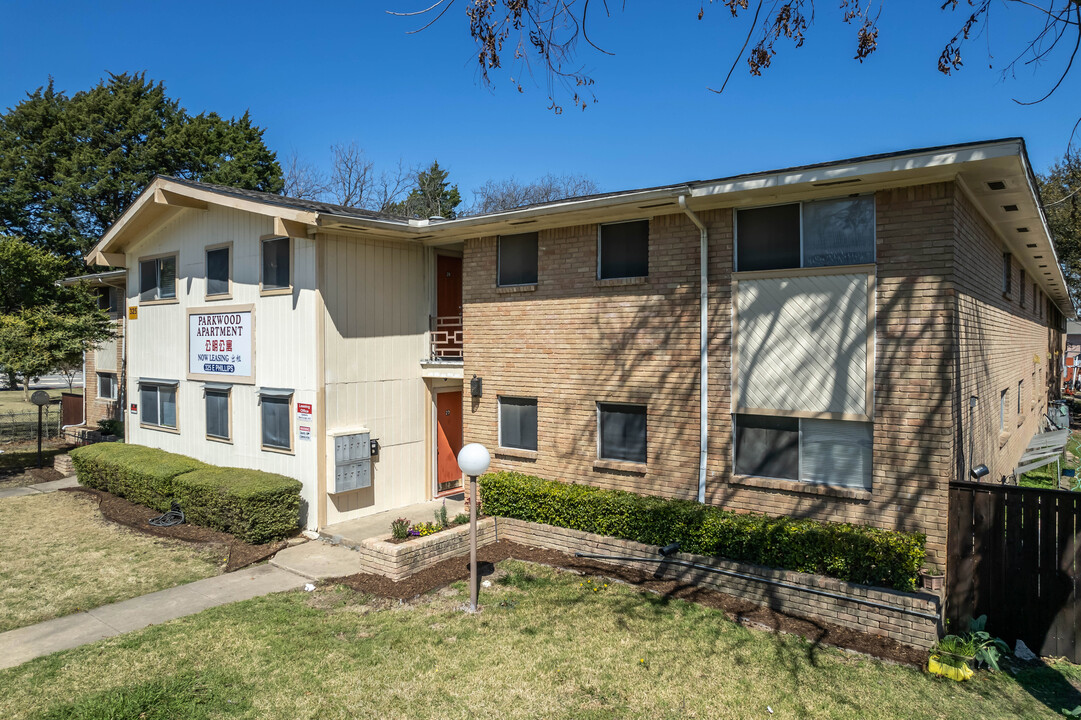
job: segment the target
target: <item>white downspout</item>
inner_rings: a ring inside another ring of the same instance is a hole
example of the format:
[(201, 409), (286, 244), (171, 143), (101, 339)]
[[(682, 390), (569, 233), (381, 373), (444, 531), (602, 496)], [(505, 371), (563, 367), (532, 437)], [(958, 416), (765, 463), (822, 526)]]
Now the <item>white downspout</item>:
[(680, 195), (678, 199), (679, 206), (687, 216), (700, 230), (700, 451), (698, 489), (698, 502), (705, 503), (705, 494), (708, 453), (708, 277), (708, 229), (686, 204), (687, 195)]

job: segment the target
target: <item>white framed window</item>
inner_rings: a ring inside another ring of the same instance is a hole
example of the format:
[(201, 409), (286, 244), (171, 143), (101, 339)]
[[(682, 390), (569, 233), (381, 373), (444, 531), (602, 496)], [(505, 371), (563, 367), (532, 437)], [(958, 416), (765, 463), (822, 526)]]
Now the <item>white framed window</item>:
[(538, 437), (537, 398), (507, 397), (500, 396), (498, 400), (499, 406), (499, 447), (536, 451)]
[(140, 284), (140, 301), (150, 301), (172, 299), (176, 299), (176, 284), (177, 254), (172, 254), (143, 259), (139, 260)]
[(174, 430), (178, 428), (177, 419), (177, 381), (163, 380), (141, 379), (139, 383), (140, 401), (139, 406), (141, 424), (145, 426), (166, 428)]
[(288, 237), (273, 237), (261, 241), (261, 287), (262, 291), (270, 291), (290, 289), (292, 285), (291, 266), (291, 250), (292, 240)]
[(497, 243), (497, 285), (502, 287), (507, 286), (532, 285), (538, 283), (538, 232), (499, 236)]
[(1017, 414), (1019, 418), (1023, 413), (1022, 407), (1023, 387), (1023, 380), (1018, 380), (1017, 397)]
[(647, 407), (643, 405), (597, 402), (598, 428), (598, 455), (599, 459), (643, 463), (647, 463)]
[(231, 386), (226, 384), (206, 383), (204, 387), (206, 428), (206, 435), (208, 439), (227, 441), (231, 441)]
[(97, 398), (105, 400), (116, 401), (118, 397), (118, 392), (117, 377), (115, 373), (97, 373)]
[(1006, 429), (1006, 423), (1008, 403), (1007, 403), (1008, 389), (1003, 389), (1000, 393), (1000, 432), (1004, 432)]
[(597, 278), (601, 280), (623, 278), (646, 277), (649, 273), (649, 220), (634, 220), (624, 222), (601, 224), (598, 230), (598, 263)]
[(292, 452), (292, 434), (291, 409), (293, 390), (289, 389), (267, 388), (259, 388), (259, 395), (261, 426), (261, 446), (264, 450)]
[(867, 264), (875, 263), (875, 203), (873, 194), (742, 209), (736, 210), (736, 270), (740, 272)]
[(229, 297), (231, 293), (231, 248), (231, 243), (208, 247), (205, 254), (206, 266), (205, 280), (206, 284), (205, 293), (207, 297)]
[(873, 428), (870, 422), (794, 418), (796, 417), (737, 414), (733, 417), (734, 441), (734, 471), (736, 475), (789, 480), (813, 484), (870, 490), (872, 485)]

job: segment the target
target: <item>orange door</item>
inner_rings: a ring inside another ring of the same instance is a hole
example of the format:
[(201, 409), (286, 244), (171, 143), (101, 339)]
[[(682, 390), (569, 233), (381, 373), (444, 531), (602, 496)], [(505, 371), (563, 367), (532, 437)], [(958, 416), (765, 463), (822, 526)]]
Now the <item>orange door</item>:
[(455, 359), (462, 358), (462, 300), (463, 296), (462, 273), (462, 258), (440, 255), (437, 258), (437, 317), (434, 337), (437, 357)]
[(442, 493), (459, 488), (461, 484), (461, 472), (457, 463), (457, 455), (462, 446), (462, 391), (437, 393), (438, 437), (437, 462), (437, 474), (438, 492)]

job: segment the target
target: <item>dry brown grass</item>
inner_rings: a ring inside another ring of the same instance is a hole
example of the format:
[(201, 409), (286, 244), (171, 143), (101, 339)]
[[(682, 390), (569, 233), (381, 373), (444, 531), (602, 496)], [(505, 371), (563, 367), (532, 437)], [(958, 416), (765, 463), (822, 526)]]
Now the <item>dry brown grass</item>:
[(0, 632), (141, 595), (220, 573), (221, 566), (220, 552), (142, 535), (103, 520), (91, 497), (74, 493), (58, 492), (49, 494), (0, 499)]

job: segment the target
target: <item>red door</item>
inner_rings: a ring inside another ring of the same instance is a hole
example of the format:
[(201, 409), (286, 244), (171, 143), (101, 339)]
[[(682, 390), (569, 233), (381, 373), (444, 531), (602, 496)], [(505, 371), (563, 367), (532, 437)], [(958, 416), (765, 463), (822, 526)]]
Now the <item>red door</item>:
[(457, 463), (457, 455), (462, 446), (462, 391), (437, 393), (438, 436), (437, 463), (437, 491), (441, 493), (456, 490), (462, 486), (462, 475)]
[(437, 258), (437, 316), (434, 331), (434, 345), (437, 357), (457, 359), (462, 357), (462, 258), (440, 255)]

